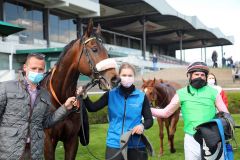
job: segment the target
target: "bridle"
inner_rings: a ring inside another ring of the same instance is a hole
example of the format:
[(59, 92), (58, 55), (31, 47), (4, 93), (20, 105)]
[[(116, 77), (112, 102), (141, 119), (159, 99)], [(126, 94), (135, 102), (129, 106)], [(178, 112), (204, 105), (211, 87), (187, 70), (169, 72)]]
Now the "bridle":
[[(84, 41), (81, 38), (80, 43), (84, 44), (83, 45), (83, 49), (82, 49), (78, 59), (77, 67), (79, 67), (81, 58), (83, 54), (85, 54), (87, 58), (89, 66), (90, 66), (91, 72), (92, 73), (91, 78), (92, 76), (91, 81), (84, 86), (83, 87), (83, 91), (85, 92), (89, 90), (93, 87), (98, 84), (100, 89), (102, 89), (101, 86), (101, 84), (102, 80), (106, 82), (104, 83), (108, 83), (106, 79), (102, 76), (101, 75), (99, 71), (97, 70), (96, 65), (95, 66), (88, 50), (86, 46), (86, 44), (93, 40), (95, 40), (99, 41), (99, 38), (95, 37), (97, 36), (92, 36)], [(56, 66), (53, 67), (50, 77), (49, 88), (50, 86), (50, 91), (55, 99), (59, 105), (63, 105), (62, 104), (59, 100), (53, 88), (52, 83), (52, 79), (54, 74), (56, 70)]]
[[(163, 97), (162, 96), (162, 100), (160, 104), (157, 104), (159, 105), (155, 107), (158, 108), (159, 108), (163, 107), (163, 103), (164, 104), (167, 102), (168, 98), (168, 90), (166, 89), (166, 84), (161, 83), (158, 85), (160, 85), (164, 87), (162, 87), (167, 94)], [(155, 88), (152, 86), (145, 86), (144, 89), (152, 87), (153, 88), (152, 92), (155, 94), (158, 94), (154, 92), (157, 92)], [(156, 101), (155, 97), (153, 101), (155, 101), (156, 103), (157, 99)], [(153, 106), (152, 102), (151, 105)], [(163, 86), (163, 85), (165, 85), (165, 86)]]

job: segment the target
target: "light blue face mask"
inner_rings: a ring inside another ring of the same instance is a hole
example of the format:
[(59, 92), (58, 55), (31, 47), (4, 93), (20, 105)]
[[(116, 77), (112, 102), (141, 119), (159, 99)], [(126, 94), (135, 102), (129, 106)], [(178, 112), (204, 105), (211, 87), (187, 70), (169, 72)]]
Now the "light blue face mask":
[(28, 74), (27, 78), (32, 82), (32, 83), (37, 84), (44, 78), (44, 74), (43, 73), (39, 73), (31, 71), (29, 71)]

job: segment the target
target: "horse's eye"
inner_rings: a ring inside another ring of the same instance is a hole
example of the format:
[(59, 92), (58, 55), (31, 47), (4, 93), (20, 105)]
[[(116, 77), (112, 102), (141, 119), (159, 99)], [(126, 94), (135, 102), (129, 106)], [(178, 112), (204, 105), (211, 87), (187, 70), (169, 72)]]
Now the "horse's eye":
[(93, 52), (97, 52), (98, 51), (97, 47), (92, 47), (94, 48), (91, 48)]

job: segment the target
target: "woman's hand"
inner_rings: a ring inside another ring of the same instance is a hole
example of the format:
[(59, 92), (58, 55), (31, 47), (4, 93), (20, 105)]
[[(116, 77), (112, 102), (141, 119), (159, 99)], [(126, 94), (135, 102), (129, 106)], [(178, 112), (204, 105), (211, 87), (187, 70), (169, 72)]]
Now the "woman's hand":
[(84, 97), (82, 98), (85, 99), (87, 98), (87, 95), (85, 91), (84, 91), (82, 86), (79, 86), (76, 91), (77, 96), (78, 95), (80, 94)]
[(136, 133), (137, 134), (143, 134), (144, 128), (143, 124), (139, 124), (141, 125), (138, 125), (133, 128), (132, 135)]

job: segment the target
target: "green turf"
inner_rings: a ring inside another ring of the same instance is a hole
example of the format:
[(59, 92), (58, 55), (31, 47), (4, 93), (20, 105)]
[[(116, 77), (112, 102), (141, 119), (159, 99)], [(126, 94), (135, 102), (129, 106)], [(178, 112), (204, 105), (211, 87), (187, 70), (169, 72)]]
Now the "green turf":
[[(159, 132), (157, 123), (155, 120), (153, 127), (148, 130), (145, 131), (145, 136), (146, 134), (154, 148), (155, 152), (155, 156), (153, 157), (149, 157), (149, 160), (183, 160), (184, 158), (183, 140), (184, 136), (183, 129), (183, 122), (180, 118), (177, 128), (177, 130), (175, 136), (175, 143), (176, 153), (172, 154), (170, 152), (167, 145), (167, 136), (165, 132), (164, 143), (164, 154), (163, 156), (159, 158), (158, 155), (160, 143), (159, 140)], [(96, 125), (91, 125), (90, 128), (90, 143), (88, 146), (89, 150), (98, 158), (102, 160), (104, 160), (105, 148), (105, 141), (107, 130), (108, 124), (98, 124)], [(76, 159), (79, 160), (96, 160), (88, 153), (87, 148), (80, 145), (77, 155)], [(64, 154), (63, 150), (62, 143), (59, 143), (57, 147), (56, 154), (56, 159), (59, 160), (63, 160)], [(238, 149), (234, 151), (234, 159), (236, 160), (240, 159), (240, 147), (238, 147)], [(240, 114), (235, 114), (237, 115), (233, 115), (235, 122), (240, 125)], [(240, 143), (240, 129), (235, 129), (237, 141)]]

